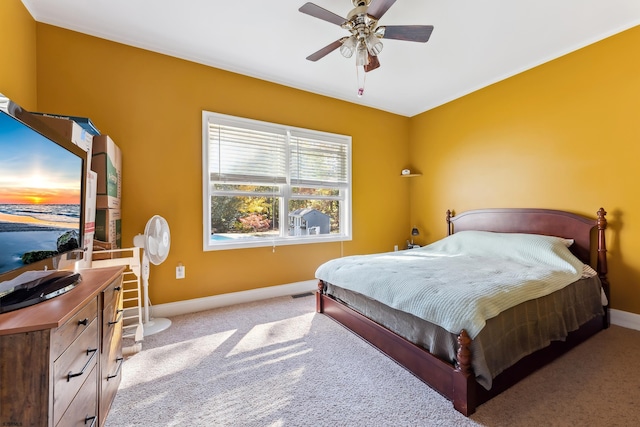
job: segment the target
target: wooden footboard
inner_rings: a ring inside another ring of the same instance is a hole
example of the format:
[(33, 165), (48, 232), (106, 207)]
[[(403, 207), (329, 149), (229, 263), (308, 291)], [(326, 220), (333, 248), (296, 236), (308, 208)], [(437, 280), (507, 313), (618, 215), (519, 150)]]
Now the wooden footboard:
[[(424, 349), (408, 341), (366, 317), (324, 294), (322, 290), (324, 285), (321, 281), (316, 296), (317, 311), (332, 318), (396, 361), (445, 397), (453, 402), (455, 409), (467, 416), (473, 413), (477, 404), (474, 397), (477, 384), (472, 374), (470, 363), (470, 353), (468, 353), (467, 361), (458, 368), (434, 356)], [(467, 351), (471, 340), (467, 337)]]

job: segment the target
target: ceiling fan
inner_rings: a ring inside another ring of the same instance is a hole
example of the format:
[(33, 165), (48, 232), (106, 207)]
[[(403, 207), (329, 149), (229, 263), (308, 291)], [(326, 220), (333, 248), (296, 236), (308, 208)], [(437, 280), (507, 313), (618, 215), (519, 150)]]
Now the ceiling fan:
[(434, 27), (430, 25), (377, 26), (378, 22), (396, 0), (352, 0), (354, 7), (348, 14), (346, 19), (310, 2), (304, 4), (298, 11), (340, 26), (350, 32), (350, 36), (341, 38), (310, 55), (306, 59), (315, 62), (338, 48), (344, 57), (349, 58), (356, 54), (356, 62), (358, 82), (358, 96), (362, 97), (364, 90), (365, 74), (380, 67), (378, 56), (383, 47), (381, 39), (393, 39), (426, 43), (429, 39)]

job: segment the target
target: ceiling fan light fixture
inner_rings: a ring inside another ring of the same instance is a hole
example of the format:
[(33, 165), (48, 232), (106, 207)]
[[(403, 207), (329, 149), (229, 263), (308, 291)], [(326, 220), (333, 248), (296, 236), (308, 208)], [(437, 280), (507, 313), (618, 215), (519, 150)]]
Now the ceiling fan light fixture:
[(356, 37), (352, 35), (352, 36), (342, 39), (342, 44), (340, 47), (340, 53), (346, 58), (352, 57), (357, 47), (357, 41)]
[(371, 55), (376, 56), (381, 52), (383, 48), (383, 44), (375, 33), (370, 33), (365, 39), (365, 43), (368, 50)]

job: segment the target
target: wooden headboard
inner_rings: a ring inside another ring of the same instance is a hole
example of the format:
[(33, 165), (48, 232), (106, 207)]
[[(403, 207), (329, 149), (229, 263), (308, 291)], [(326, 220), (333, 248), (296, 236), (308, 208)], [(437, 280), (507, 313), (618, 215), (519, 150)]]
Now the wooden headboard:
[[(539, 234), (572, 239), (576, 242), (569, 248), (581, 261), (594, 267), (602, 278), (606, 278), (607, 269), (606, 256), (606, 247), (604, 231), (606, 227), (606, 212), (602, 207), (598, 210), (596, 219), (591, 219), (572, 213), (558, 210), (517, 208), (503, 208), (499, 209), (484, 209), (467, 211), (454, 216), (451, 211), (447, 211), (448, 235), (461, 231), (468, 230), (491, 231), (495, 232)], [(592, 257), (593, 253), (597, 254), (594, 262)], [(593, 233), (593, 229), (597, 229), (597, 233)]]

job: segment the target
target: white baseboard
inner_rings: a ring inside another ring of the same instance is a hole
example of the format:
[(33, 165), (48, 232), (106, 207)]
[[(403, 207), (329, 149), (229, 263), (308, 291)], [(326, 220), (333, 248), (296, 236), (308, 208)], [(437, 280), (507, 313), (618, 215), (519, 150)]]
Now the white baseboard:
[(610, 309), (610, 319), (612, 324), (623, 327), (636, 330), (640, 330), (640, 315), (638, 314), (623, 311), (612, 309)]
[[(257, 301), (266, 299), (315, 291), (317, 288), (317, 279), (288, 284), (219, 295), (157, 305), (151, 306), (151, 313), (152, 317), (169, 317), (201, 311), (237, 304)], [(640, 330), (640, 315), (619, 310), (611, 309), (610, 314), (611, 323), (615, 325), (632, 329)]]
[(155, 305), (151, 307), (150, 311), (151, 317), (169, 317), (206, 310), (227, 306), (243, 303), (252, 302), (277, 297), (292, 295), (315, 291), (317, 288), (317, 279), (288, 284), (255, 289), (251, 290), (212, 296), (170, 303)]

